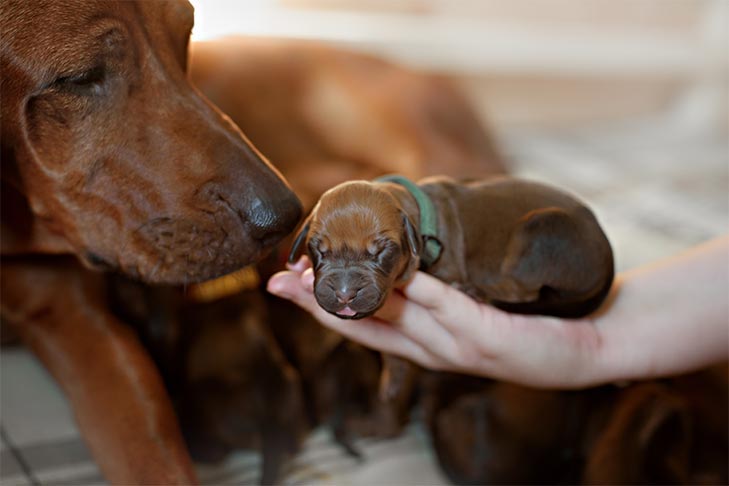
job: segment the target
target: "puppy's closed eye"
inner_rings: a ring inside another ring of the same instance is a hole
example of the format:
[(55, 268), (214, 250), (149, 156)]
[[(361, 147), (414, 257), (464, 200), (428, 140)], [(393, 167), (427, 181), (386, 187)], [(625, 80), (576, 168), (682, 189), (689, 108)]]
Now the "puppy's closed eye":
[(397, 243), (390, 240), (386, 240), (375, 254), (371, 256), (374, 258), (381, 270), (388, 272), (392, 271), (395, 267), (399, 259), (400, 249)]
[(316, 238), (312, 238), (308, 244), (309, 251), (314, 258), (314, 263), (318, 262), (321, 258), (326, 257), (329, 250), (329, 244), (324, 240)]
[(387, 249), (388, 245), (392, 242), (386, 238), (378, 238), (369, 242), (367, 246), (367, 251), (369, 255), (374, 257), (378, 255)]

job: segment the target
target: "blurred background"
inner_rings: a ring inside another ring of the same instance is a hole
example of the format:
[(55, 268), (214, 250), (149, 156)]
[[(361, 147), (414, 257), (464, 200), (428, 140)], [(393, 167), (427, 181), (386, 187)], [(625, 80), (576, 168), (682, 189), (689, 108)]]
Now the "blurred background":
[(720, 117), (726, 125), (727, 39), (727, 2), (720, 0), (523, 0), (517, 1), (491, 0), (250, 0), (243, 2), (220, 0), (193, 0), (197, 15), (192, 40), (205, 40), (233, 34), (243, 34), (317, 40), (376, 54), (419, 69), (456, 76), (474, 91), (478, 101), (495, 125), (569, 125), (643, 115), (692, 103), (706, 119), (693, 122), (710, 124)]
[(586, 198), (596, 208), (616, 249), (619, 270), (664, 256), (729, 229), (729, 89), (729, 2), (718, 0), (252, 0), (192, 0), (197, 11), (193, 39), (198, 41), (239, 34), (313, 40), (375, 54), (422, 71), (439, 73), (456, 79), (495, 133), (515, 173), (566, 186)]
[[(495, 134), (513, 173), (558, 185), (579, 195), (594, 209), (614, 247), (619, 271), (652, 261), (729, 231), (729, 1), (717, 0), (193, 0), (196, 11), (193, 42), (229, 35), (250, 35), (315, 40), (376, 54), (419, 70), (444, 74), (459, 83)], [(21, 348), (2, 352), (2, 427), (0, 484), (97, 484), (103, 481), (80, 439), (66, 403), (47, 373)], [(383, 484), (437, 484), (445, 481), (435, 466), (423, 432), (416, 425), (397, 440), (362, 443), (367, 461), (360, 463), (345, 454), (322, 432), (312, 435), (289, 476), (289, 483)], [(210, 484), (244, 484), (256, 481), (259, 457), (251, 453), (237, 453), (219, 467), (200, 467), (201, 479)]]

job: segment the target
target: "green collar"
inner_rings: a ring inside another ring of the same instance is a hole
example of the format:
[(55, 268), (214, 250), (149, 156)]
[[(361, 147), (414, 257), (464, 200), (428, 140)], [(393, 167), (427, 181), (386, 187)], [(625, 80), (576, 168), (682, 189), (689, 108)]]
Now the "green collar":
[(420, 217), (420, 226), (419, 230), (424, 243), (423, 250), (421, 257), (421, 267), (426, 268), (435, 263), (440, 257), (443, 249), (443, 245), (437, 237), (437, 218), (434, 205), (431, 199), (421, 188), (411, 181), (403, 176), (397, 175), (387, 175), (375, 179), (375, 182), (390, 182), (398, 184), (406, 188), (415, 199), (419, 209)]

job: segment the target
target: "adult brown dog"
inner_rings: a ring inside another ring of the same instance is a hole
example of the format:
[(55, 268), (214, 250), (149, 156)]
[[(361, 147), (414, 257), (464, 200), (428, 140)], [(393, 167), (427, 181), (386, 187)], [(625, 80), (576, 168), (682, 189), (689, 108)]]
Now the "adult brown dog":
[(300, 203), (280, 176), (231, 123), (190, 85), (186, 76), (188, 39), (193, 20), (192, 8), (185, 2), (7, 1), (0, 3), (2, 130), (2, 311), (59, 381), (71, 401), (85, 437), (108, 480), (118, 483), (193, 483), (194, 475), (158, 374), (133, 334), (109, 313), (103, 301), (99, 277), (83, 270), (72, 260), (29, 257), (40, 254), (74, 254), (91, 268), (114, 269), (151, 283), (187, 283), (218, 276), (255, 261), (294, 227), (300, 216)]
[[(460, 184), (444, 178), (433, 178), (421, 182), (418, 186), (386, 181), (345, 183), (324, 194), (306, 222), (292, 250), (292, 257), (305, 239), (315, 273), (314, 294), (322, 309), (343, 318), (362, 318), (377, 312), (392, 288), (408, 280), (420, 265), (440, 279), (457, 286), (479, 300), (513, 311), (564, 316), (586, 315), (601, 303), (611, 286), (614, 272), (611, 246), (592, 212), (574, 197), (546, 185), (507, 178)], [(427, 215), (432, 218), (432, 229), (425, 229)]]

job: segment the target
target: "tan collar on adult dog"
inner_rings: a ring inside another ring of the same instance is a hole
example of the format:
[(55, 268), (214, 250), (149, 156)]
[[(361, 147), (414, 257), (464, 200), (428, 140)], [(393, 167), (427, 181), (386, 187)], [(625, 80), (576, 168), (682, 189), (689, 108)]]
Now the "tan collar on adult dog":
[(240, 269), (236, 271), (215, 279), (191, 285), (187, 289), (186, 296), (194, 301), (201, 302), (209, 302), (221, 299), (240, 292), (257, 288), (261, 282), (260, 276), (254, 264)]

